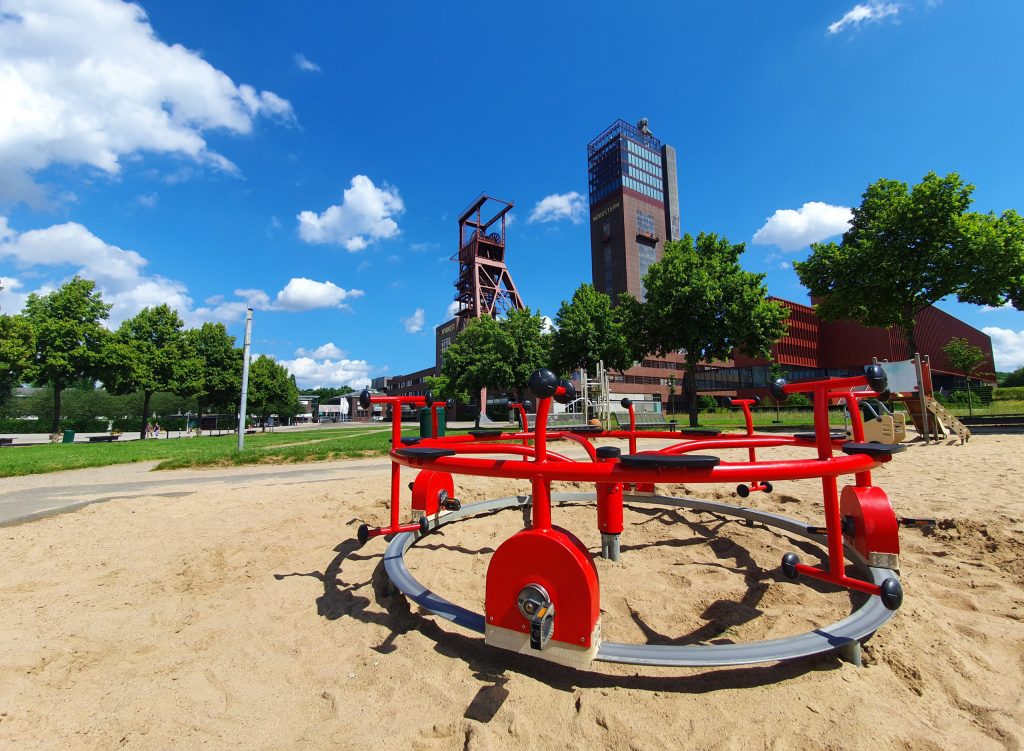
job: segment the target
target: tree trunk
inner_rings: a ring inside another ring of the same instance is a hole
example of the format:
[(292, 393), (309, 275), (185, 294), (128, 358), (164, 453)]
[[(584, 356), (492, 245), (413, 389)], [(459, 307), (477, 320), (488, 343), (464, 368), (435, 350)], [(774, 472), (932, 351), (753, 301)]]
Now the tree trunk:
[(909, 350), (908, 354), (911, 359), (918, 353), (914, 328), (914, 316), (913, 311), (908, 309), (904, 313), (902, 325), (904, 329), (905, 339)]
[(967, 374), (967, 380), (966, 378), (967, 386), (967, 393), (968, 399), (969, 415), (973, 418), (973, 407), (971, 393), (971, 385), (970, 381), (971, 379), (970, 374)]
[(61, 414), (61, 401), (62, 383), (58, 381), (53, 381), (54, 399), (54, 406), (51, 433), (56, 434), (59, 430)]
[(149, 408), (152, 392), (144, 390), (143, 395), (142, 420), (142, 426), (140, 429), (140, 439), (146, 439), (146, 426), (148, 422), (148, 418)]
[(689, 401), (689, 423), (690, 427), (698, 427), (698, 411), (699, 407), (696, 386), (696, 361), (688, 356), (686, 364), (686, 379)]

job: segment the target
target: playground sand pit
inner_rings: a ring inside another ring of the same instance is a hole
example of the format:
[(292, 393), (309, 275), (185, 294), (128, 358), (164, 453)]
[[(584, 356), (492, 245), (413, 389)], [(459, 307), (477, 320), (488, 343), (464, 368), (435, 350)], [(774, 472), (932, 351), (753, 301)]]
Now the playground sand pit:
[[(581, 672), (487, 648), (478, 635), (410, 607), (403, 596), (390, 594), (382, 569), (383, 539), (359, 549), (353, 539), (357, 523), (385, 521), (388, 463), (351, 481), (196, 488), (193, 472), (179, 493), (126, 497), (0, 531), (0, 748), (362, 748), (366, 749), (659, 748), (1019, 749), (1024, 732), (1024, 436), (978, 436), (966, 445), (912, 446), (874, 476), (902, 515), (940, 519), (934, 532), (902, 531), (904, 606), (865, 646), (863, 669), (826, 655), (785, 663), (703, 670), (632, 667), (597, 663), (593, 672)], [(843, 618), (860, 599), (846, 591), (780, 578), (779, 559), (789, 550), (813, 564), (817, 556), (804, 540), (710, 514), (629, 504), (619, 564), (599, 560), (605, 638), (663, 645), (732, 642), (788, 636)], [(407, 554), (410, 571), (442, 596), (480, 612), (491, 551), (522, 524), (519, 512), (510, 510), (458, 523), (424, 539)], [(820, 481), (777, 482), (773, 494), (753, 493), (747, 505), (820, 524)], [(457, 476), (456, 493), (465, 503), (527, 491), (521, 483)], [(556, 507), (553, 519), (599, 550), (592, 507)], [(739, 502), (729, 487), (669, 487), (659, 492)], [(807, 456), (807, 450), (766, 450), (766, 457)]]

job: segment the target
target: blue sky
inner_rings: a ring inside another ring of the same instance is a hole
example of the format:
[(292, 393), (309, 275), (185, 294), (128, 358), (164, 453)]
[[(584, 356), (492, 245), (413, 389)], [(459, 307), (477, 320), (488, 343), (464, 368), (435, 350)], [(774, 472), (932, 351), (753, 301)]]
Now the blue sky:
[[(881, 176), (915, 182), (928, 171), (958, 171), (977, 186), (975, 210), (1024, 209), (1022, 143), (1024, 63), (1018, 38), (1024, 7), (1018, 0), (711, 2), (469, 4), (296, 2), (261, 0), (245, 3), (96, 0), (0, 0), (0, 279), (0, 311), (15, 312), (28, 292), (50, 290), (77, 272), (97, 280), (114, 307), (112, 324), (146, 306), (168, 301), (192, 324), (220, 319), (239, 335), (246, 305), (255, 306), (254, 350), (287, 362), (303, 386), (361, 384), (368, 376), (407, 372), (433, 363), (433, 326), (445, 320), (453, 292), (457, 213), (480, 191), (515, 202), (507, 260), (525, 302), (550, 316), (589, 274), (585, 144), (615, 119), (647, 117), (654, 134), (677, 148), (683, 230), (717, 232), (748, 243), (744, 266), (767, 273), (770, 293), (807, 302), (790, 264), (807, 256), (809, 242), (838, 234), (866, 186)], [(1024, 313), (948, 303), (941, 307), (992, 334), (999, 369), (1024, 366)]]

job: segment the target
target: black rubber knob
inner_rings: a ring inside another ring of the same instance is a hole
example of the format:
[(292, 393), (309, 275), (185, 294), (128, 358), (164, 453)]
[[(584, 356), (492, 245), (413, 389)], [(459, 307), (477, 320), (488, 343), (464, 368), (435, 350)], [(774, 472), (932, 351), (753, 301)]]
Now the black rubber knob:
[(555, 373), (548, 369), (542, 368), (532, 373), (528, 381), (528, 389), (536, 398), (540, 399), (549, 398), (553, 396), (559, 384), (559, 380)]
[(433, 395), (431, 390), (429, 390), (424, 394), (425, 404), (427, 407), (431, 407), (433, 405), (434, 401)]
[(722, 402), (722, 406), (726, 408), (730, 408), (733, 406), (733, 402), (732, 398), (727, 396), (723, 398)]
[(532, 410), (534, 406), (532, 402), (528, 400), (524, 400), (522, 403), (523, 408), (527, 411), (528, 411)]
[(887, 377), (881, 365), (873, 364), (865, 367), (865, 373), (869, 387), (874, 391), (880, 393), (887, 389)]
[(885, 402), (889, 401), (891, 397), (891, 391), (886, 387), (883, 391), (879, 392), (878, 397), (877, 397), (879, 401)]
[(369, 390), (364, 389), (364, 390), (360, 392), (359, 399), (359, 404), (361, 408), (365, 409), (369, 409), (371, 402), (371, 396)]
[(627, 409), (631, 406), (632, 402), (629, 398), (622, 398), (620, 402), (621, 406)]
[(794, 581), (798, 576), (798, 572), (796, 567), (799, 562), (799, 557), (794, 553), (791, 552), (784, 555), (782, 561), (782, 572), (785, 577)]
[(611, 446), (601, 446), (596, 449), (596, 455), (599, 460), (605, 460), (616, 459), (621, 456), (621, 450), (619, 447)]
[(445, 404), (446, 408), (449, 409), (454, 410), (456, 405), (454, 399), (448, 399)]
[(789, 398), (784, 389), (788, 382), (783, 378), (779, 378), (770, 383), (769, 390), (774, 399), (779, 402), (784, 402)]
[(762, 401), (760, 396), (758, 395), (754, 395), (753, 400), (753, 406), (758, 406), (760, 405)]
[(880, 596), (883, 606), (890, 610), (894, 611), (898, 609), (902, 603), (903, 599), (903, 591), (900, 583), (897, 579), (889, 577), (885, 579), (880, 586), (881, 591)]
[(562, 388), (564, 393), (554, 396), (555, 401), (561, 404), (568, 404), (574, 400), (576, 396), (576, 391), (574, 385), (569, 381), (563, 378), (559, 384)]
[(369, 528), (367, 524), (363, 524), (358, 527), (357, 533), (357, 538), (361, 546), (366, 544), (369, 538)]

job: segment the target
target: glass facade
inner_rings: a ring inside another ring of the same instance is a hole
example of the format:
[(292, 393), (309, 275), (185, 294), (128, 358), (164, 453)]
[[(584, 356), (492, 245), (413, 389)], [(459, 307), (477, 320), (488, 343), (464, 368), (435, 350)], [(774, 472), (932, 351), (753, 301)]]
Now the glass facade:
[(656, 261), (656, 250), (654, 246), (638, 243), (637, 248), (639, 263), (639, 274), (641, 281), (641, 302), (646, 302), (646, 288), (643, 280), (649, 269)]
[(662, 143), (652, 136), (623, 121), (619, 120), (603, 133), (588, 146), (588, 158), (589, 198), (591, 205), (597, 204), (618, 190), (624, 187), (664, 203), (663, 181), (664, 171), (660, 150)]
[(637, 232), (653, 236), (656, 234), (654, 216), (640, 209), (636, 211)]

